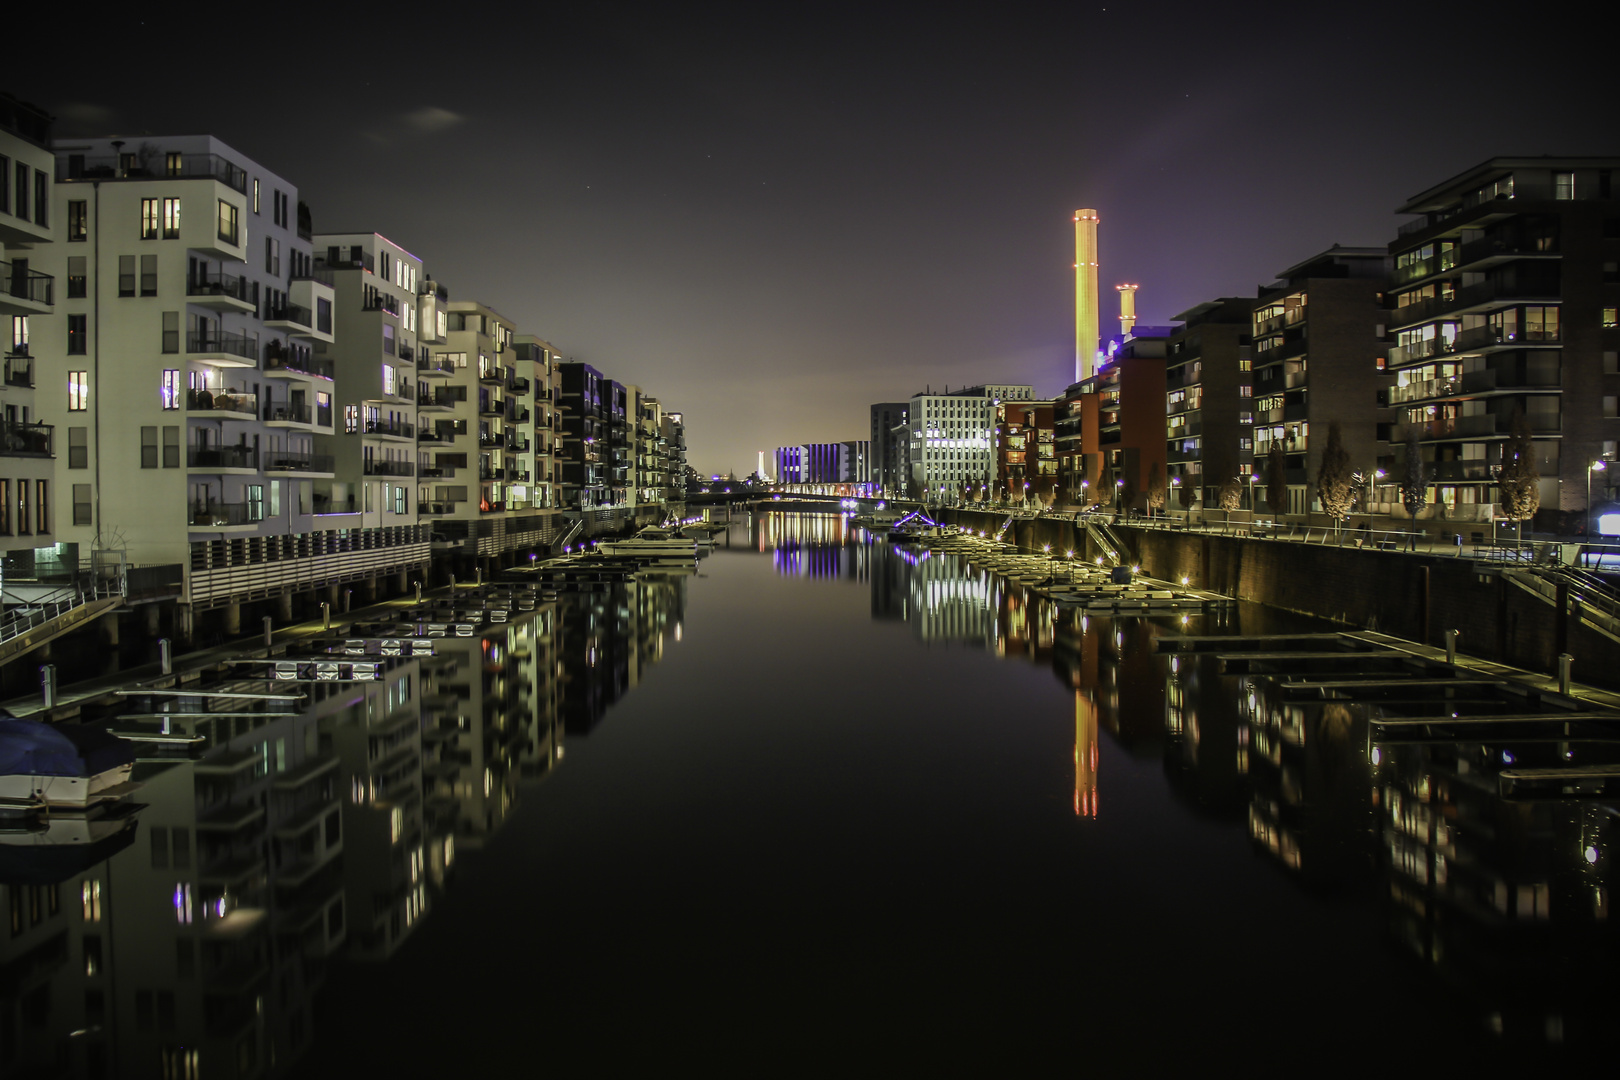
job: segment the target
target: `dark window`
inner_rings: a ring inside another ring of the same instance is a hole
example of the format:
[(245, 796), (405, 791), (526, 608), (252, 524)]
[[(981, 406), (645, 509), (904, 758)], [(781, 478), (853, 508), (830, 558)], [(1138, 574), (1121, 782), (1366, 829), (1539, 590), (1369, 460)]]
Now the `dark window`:
[(87, 353), (87, 316), (83, 314), (67, 315), (67, 325), (68, 335), (66, 352), (70, 355), (83, 355)]
[(71, 298), (84, 298), (87, 294), (87, 258), (83, 256), (73, 256), (68, 258), (68, 273), (67, 296)]
[(165, 425), (163, 429), (162, 465), (164, 469), (180, 468), (180, 448), (179, 427), (175, 425)]
[(140, 258), (140, 295), (144, 297), (157, 296), (157, 256), (153, 254), (142, 254)]
[(73, 469), (87, 469), (87, 427), (69, 427), (68, 432), (68, 468)]
[(118, 296), (123, 297), (131, 297), (135, 295), (136, 287), (136, 260), (134, 255), (120, 255), (119, 260), (119, 273)]
[(67, 239), (71, 242), (81, 242), (87, 240), (88, 224), (88, 203), (83, 200), (73, 200), (68, 203), (69, 211), (67, 233)]
[(91, 500), (91, 484), (76, 484), (72, 486), (73, 504), (73, 525), (92, 525)]
[(154, 426), (142, 426), (141, 433), (140, 467), (144, 469), (154, 469), (159, 467), (158, 446), (158, 428)]
[(50, 178), (48, 174), (42, 171), (36, 170), (34, 174), (34, 183), (35, 223), (42, 227), (49, 227), (48, 206), (50, 186)]
[(10, 173), (11, 163), (9, 157), (0, 154), (0, 212), (10, 212)]
[(29, 192), (28, 181), (29, 168), (24, 162), (15, 162), (15, 184), (13, 214), (19, 219), (28, 220), (28, 196)]
[(162, 353), (170, 354), (179, 352), (179, 312), (163, 312), (162, 317)]

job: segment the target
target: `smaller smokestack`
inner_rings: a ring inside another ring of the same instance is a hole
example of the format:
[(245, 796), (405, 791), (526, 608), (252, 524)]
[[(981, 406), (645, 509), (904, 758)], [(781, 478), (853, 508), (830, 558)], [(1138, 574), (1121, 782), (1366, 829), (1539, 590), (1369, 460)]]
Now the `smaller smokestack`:
[(1129, 336), (1137, 320), (1135, 296), (1139, 286), (1134, 284), (1123, 284), (1116, 286), (1119, 296), (1120, 321), (1122, 336)]

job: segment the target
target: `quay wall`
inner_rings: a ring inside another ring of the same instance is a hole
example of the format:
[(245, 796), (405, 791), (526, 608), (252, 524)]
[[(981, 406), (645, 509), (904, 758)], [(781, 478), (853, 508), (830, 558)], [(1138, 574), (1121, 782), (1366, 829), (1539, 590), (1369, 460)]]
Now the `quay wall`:
[[(1361, 629), (1372, 629), (1443, 648), (1446, 629), (1460, 630), (1459, 652), (1554, 675), (1561, 651), (1574, 655), (1573, 678), (1594, 685), (1620, 687), (1620, 644), (1570, 614), (1561, 618), (1557, 606), (1469, 558), (1345, 548), (1259, 538), (1120, 525), (1110, 526), (1145, 575), (1175, 582), (1185, 577), (1192, 586)], [(1021, 550), (1039, 552), (1044, 545), (1089, 561), (1097, 556), (1082, 525), (1063, 519), (1018, 518), (1009, 532)], [(964, 510), (945, 512), (944, 520), (991, 533), (1000, 528), (1007, 515)]]

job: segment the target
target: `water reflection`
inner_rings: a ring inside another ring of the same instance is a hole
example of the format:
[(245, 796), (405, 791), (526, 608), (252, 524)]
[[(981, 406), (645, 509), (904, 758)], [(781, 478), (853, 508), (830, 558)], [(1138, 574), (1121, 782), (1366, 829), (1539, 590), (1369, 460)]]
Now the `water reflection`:
[(410, 938), (453, 884), (459, 854), (482, 847), (511, 818), (526, 786), (544, 780), (564, 759), (564, 734), (588, 732), (660, 657), (684, 610), (684, 580), (676, 577), (573, 596), (476, 637), (438, 639), (436, 656), (395, 661), (377, 682), (308, 684), (309, 699), (293, 709), (273, 703), (248, 713), (195, 716), (138, 705), (107, 714), (110, 727), (147, 736), (134, 777), (143, 783), (129, 817), (97, 827), (109, 835), (94, 846), (6, 823), (0, 848), (0, 1075), (165, 1077), (296, 1075), (314, 1036), (310, 1010), (333, 958), (387, 962)]

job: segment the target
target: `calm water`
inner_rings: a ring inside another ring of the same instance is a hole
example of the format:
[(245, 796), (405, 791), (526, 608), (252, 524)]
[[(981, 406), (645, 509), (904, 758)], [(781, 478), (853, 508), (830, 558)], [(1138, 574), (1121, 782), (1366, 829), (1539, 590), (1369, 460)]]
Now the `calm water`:
[[(0, 948), (0, 1075), (212, 1075), (482, 1075), (486, 1070), (602, 1072), (630, 1062), (757, 1074), (814, 1071), (1304, 1071), (1442, 1063), (1490, 1071), (1519, 1054), (1566, 1064), (1601, 1034), (1613, 1009), (1608, 808), (1590, 801), (1502, 802), (1482, 779), (1501, 747), (1369, 746), (1365, 718), (1348, 708), (1274, 701), (1265, 682), (1221, 675), (1214, 660), (1172, 659), (1153, 650), (1161, 634), (1307, 630), (1256, 608), (1223, 619), (1079, 619), (953, 560), (866, 542), (836, 518), (774, 516), (739, 525), (698, 574), (583, 598), (397, 669), (384, 684), (340, 688), (293, 717), (199, 728), (219, 745), (198, 763), (151, 762), (133, 837), (109, 859), (10, 888), (12, 939)], [(37, 865), (10, 858), (7, 881)]]

